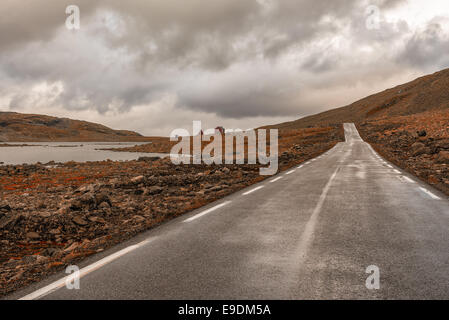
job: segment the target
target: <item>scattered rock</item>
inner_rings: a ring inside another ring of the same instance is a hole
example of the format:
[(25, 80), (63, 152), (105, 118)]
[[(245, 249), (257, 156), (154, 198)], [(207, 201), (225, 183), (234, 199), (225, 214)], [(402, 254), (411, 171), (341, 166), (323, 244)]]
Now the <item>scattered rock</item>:
[(133, 216), (133, 218), (134, 222), (138, 222), (137, 223), (145, 221), (145, 218), (139, 215), (137, 215)]
[(35, 258), (36, 263), (43, 263), (48, 261), (49, 260), (48, 257), (43, 256), (39, 255), (36, 255)]
[(63, 251), (61, 249), (55, 248), (50, 247), (45, 249), (40, 253), (44, 256), (52, 257), (57, 255), (59, 253)]
[(11, 211), (11, 207), (7, 204), (0, 204), (0, 211), (3, 212), (9, 212)]
[(437, 158), (436, 158), (435, 162), (441, 164), (449, 164), (449, 151), (440, 151), (438, 154)]
[(98, 207), (98, 209), (102, 210), (106, 210), (111, 208), (110, 204), (108, 204), (110, 203), (105, 201), (101, 203)]
[(226, 174), (230, 173), (231, 170), (229, 168), (225, 167), (224, 166), (221, 170), (221, 172), (225, 173)]
[(84, 226), (88, 224), (84, 219), (79, 216), (75, 216), (72, 220), (75, 224), (82, 226)]
[(26, 264), (33, 264), (36, 260), (36, 256), (28, 255), (23, 257), (22, 258), (22, 262)]
[(155, 161), (160, 159), (160, 157), (147, 157), (143, 156), (145, 157), (139, 157), (137, 161), (142, 162), (150, 162)]
[(107, 193), (103, 192), (102, 192), (95, 195), (95, 200), (98, 205), (101, 205), (106, 204), (108, 208), (110, 208), (112, 204), (110, 199)]
[(214, 192), (222, 190), (224, 188), (221, 186), (214, 186), (210, 188), (206, 191), (213, 192)]
[(425, 137), (427, 134), (426, 130), (419, 130), (421, 131), (417, 131), (417, 135), (420, 137)]
[(71, 211), (70, 206), (69, 206), (65, 205), (67, 206), (63, 206), (58, 210), (58, 214), (62, 215), (66, 215), (70, 213)]
[(74, 242), (63, 250), (65, 252), (69, 252), (74, 250), (78, 248), (79, 246), (79, 244), (75, 242)]
[(39, 233), (35, 232), (30, 232), (26, 233), (26, 238), (32, 240), (37, 240), (41, 238), (39, 237), (41, 237)]
[(52, 229), (48, 232), (51, 234), (56, 235), (61, 233), (61, 232), (59, 228), (57, 229)]
[(144, 193), (146, 195), (151, 195), (160, 194), (164, 189), (162, 187), (156, 186), (152, 186), (148, 188), (147, 188)]
[(410, 151), (411, 151), (412, 156), (417, 156), (431, 152), (430, 151), (430, 149), (426, 147), (423, 143), (419, 142), (414, 142), (416, 143), (412, 144)]
[(139, 176), (132, 178), (130, 181), (134, 184), (139, 184), (143, 182), (144, 182), (144, 176)]

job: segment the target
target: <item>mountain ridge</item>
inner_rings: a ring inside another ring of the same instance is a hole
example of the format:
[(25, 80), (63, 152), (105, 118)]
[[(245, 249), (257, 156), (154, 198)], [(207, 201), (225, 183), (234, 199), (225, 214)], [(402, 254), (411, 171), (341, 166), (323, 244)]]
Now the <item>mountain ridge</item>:
[(309, 127), (318, 125), (323, 126), (348, 122), (360, 123), (369, 120), (391, 117), (412, 115), (428, 111), (436, 111), (449, 109), (449, 68), (434, 73), (417, 78), (411, 81), (368, 96), (345, 106), (333, 109), (291, 121), (262, 127), (266, 129), (274, 128), (283, 129), (293, 129)]
[(44, 142), (97, 141), (113, 142), (116, 141), (141, 141), (146, 139), (142, 135), (134, 131), (122, 130), (115, 130), (100, 124), (81, 120), (75, 120), (67, 118), (60, 118), (46, 115), (32, 114), (26, 114), (14, 112), (6, 112), (0, 111), (0, 141), (5, 142)]

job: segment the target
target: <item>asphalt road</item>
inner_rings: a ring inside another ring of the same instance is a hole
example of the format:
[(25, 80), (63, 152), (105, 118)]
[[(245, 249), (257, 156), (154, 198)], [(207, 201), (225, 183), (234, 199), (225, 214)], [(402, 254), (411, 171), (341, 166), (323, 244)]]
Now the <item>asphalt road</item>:
[[(449, 298), (449, 198), (384, 161), (360, 137), (354, 125), (345, 123), (346, 142), (340, 143), (324, 155), (290, 171), (285, 172), (186, 215), (182, 216), (83, 263), (79, 290), (65, 288), (61, 274), (14, 294), (16, 298), (72, 299), (344, 299)], [(366, 268), (371, 265), (377, 266), (380, 272), (379, 289), (368, 289), (365, 284), (367, 277)]]

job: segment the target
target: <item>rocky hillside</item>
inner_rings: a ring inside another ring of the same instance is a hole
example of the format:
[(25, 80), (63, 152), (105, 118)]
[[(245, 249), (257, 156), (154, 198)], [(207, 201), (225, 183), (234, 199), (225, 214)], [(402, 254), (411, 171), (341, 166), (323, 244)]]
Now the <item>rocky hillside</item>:
[(141, 135), (135, 132), (122, 130), (114, 130), (102, 125), (85, 121), (73, 120), (66, 118), (60, 118), (42, 115), (30, 114), (23, 114), (11, 112), (0, 112), (0, 142), (12, 142), (59, 141), (138, 141), (145, 139)]
[(449, 195), (449, 110), (443, 110), (441, 111), (430, 111), (407, 116), (399, 116), (381, 119), (377, 119), (363, 122), (358, 125), (358, 129), (363, 139), (368, 142), (385, 158), (409, 172), (415, 175), (429, 184)]
[(421, 77), (415, 80), (367, 97), (346, 106), (296, 120), (267, 127), (268, 128), (292, 129), (349, 122), (360, 123), (368, 120), (388, 118), (399, 116), (406, 116), (420, 113), (428, 111), (433, 111), (437, 112), (443, 110), (449, 111), (449, 68), (423, 77)]

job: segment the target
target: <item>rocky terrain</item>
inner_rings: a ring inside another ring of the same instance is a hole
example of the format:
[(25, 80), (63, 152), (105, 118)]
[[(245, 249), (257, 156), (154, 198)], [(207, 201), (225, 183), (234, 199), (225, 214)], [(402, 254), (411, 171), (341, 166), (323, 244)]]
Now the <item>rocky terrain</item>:
[(377, 152), (393, 163), (413, 174), (429, 184), (449, 195), (449, 110), (434, 112), (431, 111), (410, 116), (401, 116), (368, 121), (359, 124), (358, 129), (363, 139), (370, 143)]
[[(259, 174), (259, 165), (173, 165), (169, 159), (145, 157), (138, 161), (118, 162), (106, 161), (100, 162), (59, 164), (55, 163), (13, 166), (0, 166), (0, 295), (4, 295), (16, 289), (41, 279), (79, 261), (85, 257), (102, 251), (147, 229), (267, 178)], [(342, 126), (325, 128), (313, 128), (284, 132), (280, 145), (280, 171), (323, 153), (344, 139)]]
[(42, 115), (28, 114), (23, 114), (12, 112), (0, 112), (0, 142), (22, 142), (51, 141), (74, 141), (78, 142), (83, 141), (145, 141), (149, 140), (135, 132), (123, 130), (114, 130), (99, 124), (83, 121), (60, 118)]

